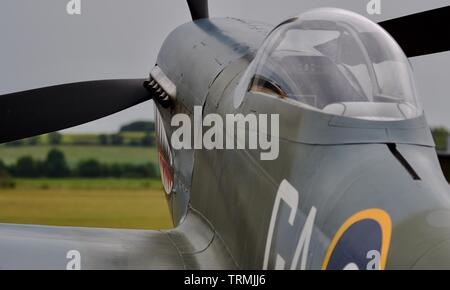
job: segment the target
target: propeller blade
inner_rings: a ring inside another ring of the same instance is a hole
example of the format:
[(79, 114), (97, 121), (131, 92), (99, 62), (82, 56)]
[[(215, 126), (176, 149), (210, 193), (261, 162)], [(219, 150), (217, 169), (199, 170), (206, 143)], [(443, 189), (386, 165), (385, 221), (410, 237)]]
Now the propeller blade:
[(208, 0), (187, 0), (188, 5), (191, 13), (192, 18), (194, 21), (200, 19), (207, 18), (209, 17), (208, 6)]
[(445, 177), (450, 184), (450, 154), (445, 152), (438, 152), (438, 158), (442, 169)]
[(444, 7), (419, 13), (406, 16), (385, 21), (379, 23), (382, 27), (392, 35), (402, 48), (408, 57), (412, 57), (442, 52), (450, 50), (450, 39), (449, 41), (450, 29), (449, 21), (450, 19), (450, 6)]
[(75, 126), (104, 117), (151, 99), (151, 94), (143, 87), (144, 79), (125, 79), (121, 80), (109, 80), (91, 81), (59, 85), (2, 95), (0, 95), (0, 143), (26, 138)]

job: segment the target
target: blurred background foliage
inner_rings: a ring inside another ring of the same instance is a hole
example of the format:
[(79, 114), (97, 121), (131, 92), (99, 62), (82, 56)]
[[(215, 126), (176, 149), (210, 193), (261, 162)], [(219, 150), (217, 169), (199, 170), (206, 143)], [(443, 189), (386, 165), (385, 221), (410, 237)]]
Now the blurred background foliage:
[(448, 142), (449, 132), (447, 128), (443, 127), (434, 127), (436, 128), (432, 128), (432, 132), (433, 138), (435, 142), (437, 152), (438, 151), (447, 151), (448, 149)]
[(158, 160), (155, 145), (155, 126), (153, 122), (137, 121), (123, 126), (116, 134), (68, 134), (56, 132), (0, 145), (0, 222), (73, 226), (79, 226), (160, 229), (170, 228), (172, 225), (165, 197), (159, 177)]

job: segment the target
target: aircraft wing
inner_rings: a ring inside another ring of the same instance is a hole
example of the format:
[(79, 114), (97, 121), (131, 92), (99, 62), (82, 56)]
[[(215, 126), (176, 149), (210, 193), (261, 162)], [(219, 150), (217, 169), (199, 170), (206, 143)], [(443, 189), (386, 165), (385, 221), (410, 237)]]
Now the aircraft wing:
[[(79, 258), (80, 269), (184, 269), (183, 259), (170, 237), (168, 232), (144, 230), (134, 230), (87, 228), (22, 225), (0, 224), (0, 269), (66, 269), (67, 265), (73, 265), (74, 259)], [(78, 251), (79, 257), (75, 256)]]
[(77, 257), (81, 270), (98, 269), (106, 270), (123, 269), (171, 269), (175, 270), (190, 269), (236, 269), (237, 265), (220, 238), (210, 224), (194, 211), (190, 210), (184, 220), (177, 228), (163, 231), (69, 227), (29, 225), (0, 224), (0, 269), (67, 269), (68, 265), (73, 267)]

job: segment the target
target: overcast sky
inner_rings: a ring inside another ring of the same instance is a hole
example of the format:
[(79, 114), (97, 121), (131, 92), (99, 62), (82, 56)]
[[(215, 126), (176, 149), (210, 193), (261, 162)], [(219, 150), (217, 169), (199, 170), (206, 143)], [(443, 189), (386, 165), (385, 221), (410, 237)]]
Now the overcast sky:
[[(82, 16), (67, 16), (65, 7), (69, 0), (0, 0), (0, 94), (56, 84), (95, 79), (118, 78), (141, 78), (146, 76), (155, 62), (158, 51), (166, 35), (177, 26), (191, 20), (185, 0), (81, 0), (82, 8)], [(366, 8), (368, 0), (210, 0), (210, 14), (214, 17), (230, 16), (251, 19), (276, 24), (289, 17), (317, 7), (337, 7), (355, 11), (377, 22), (383, 20), (444, 6), (450, 4), (450, 0), (382, 0), (382, 14), (374, 16), (367, 15)], [(450, 52), (411, 59), (422, 101), (430, 125), (444, 125), (450, 128)], [(143, 104), (106, 118), (70, 129), (69, 132), (115, 132), (122, 124), (138, 119), (153, 119), (153, 108), (151, 102)]]

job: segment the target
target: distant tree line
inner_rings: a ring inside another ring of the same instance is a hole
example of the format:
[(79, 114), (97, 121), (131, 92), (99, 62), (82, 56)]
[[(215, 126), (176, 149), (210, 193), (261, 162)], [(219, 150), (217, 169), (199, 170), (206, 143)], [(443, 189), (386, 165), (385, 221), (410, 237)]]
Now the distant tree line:
[[(24, 146), (28, 145), (30, 146), (39, 145), (43, 143), (41, 140), (40, 136), (36, 136), (32, 137), (19, 140), (11, 141), (13, 142), (6, 143), (6, 146), (16, 147), (19, 146)], [(47, 144), (52, 145), (59, 145), (62, 143), (63, 135), (57, 132), (53, 132), (48, 134), (48, 139)]]
[(44, 138), (41, 136), (37, 136), (7, 143), (6, 145), (11, 147), (22, 146), (47, 145), (90, 145), (113, 146), (143, 146), (150, 147), (155, 145), (154, 137), (155, 125), (153, 121), (136, 121), (121, 127), (119, 133), (109, 134), (77, 134), (67, 135), (68, 137), (57, 132), (50, 133)]
[(120, 132), (154, 132), (155, 130), (155, 126), (154, 122), (150, 121), (137, 121), (129, 124), (125, 125), (120, 128)]
[[(95, 159), (84, 160), (79, 162), (73, 169), (68, 166), (64, 153), (57, 149), (51, 149), (48, 153), (44, 161), (34, 159), (30, 156), (24, 156), (18, 159), (16, 163), (8, 166), (0, 160), (0, 180), (6, 180), (7, 176), (27, 178), (37, 178), (41, 177), (54, 178), (77, 177), (90, 178), (108, 177), (125, 178), (158, 178), (158, 172), (155, 166), (151, 163), (139, 165), (131, 164), (120, 164), (116, 163), (110, 164), (101, 163)], [(1, 178), (2, 174), (4, 178)]]
[(145, 135), (139, 138), (134, 138), (130, 140), (126, 140), (126, 138), (121, 134), (104, 134), (98, 135), (98, 144), (101, 145), (106, 146), (110, 145), (115, 146), (152, 146), (155, 144), (153, 135), (149, 133), (146, 133)]
[(8, 172), (7, 168), (4, 163), (0, 160), (0, 188), (13, 188), (15, 187), (15, 183), (11, 178), (10, 174)]
[(51, 145), (55, 146), (60, 145), (90, 145), (113, 146), (143, 146), (150, 147), (155, 145), (153, 133), (146, 133), (141, 136), (132, 138), (124, 136), (123, 134), (104, 134), (89, 136), (91, 138), (83, 138), (73, 135), (71, 140), (67, 141), (63, 141), (63, 135), (57, 132), (48, 134), (48, 140), (44, 141), (38, 136), (20, 140), (13, 141), (6, 144), (6, 146), (13, 147), (24, 146), (47, 145)]
[(448, 138), (450, 135), (450, 134), (447, 128), (443, 127), (435, 127), (437, 128), (432, 128), (432, 133), (434, 141), (436, 145), (436, 150), (441, 151), (445, 151), (449, 149), (447, 142), (448, 142)]

